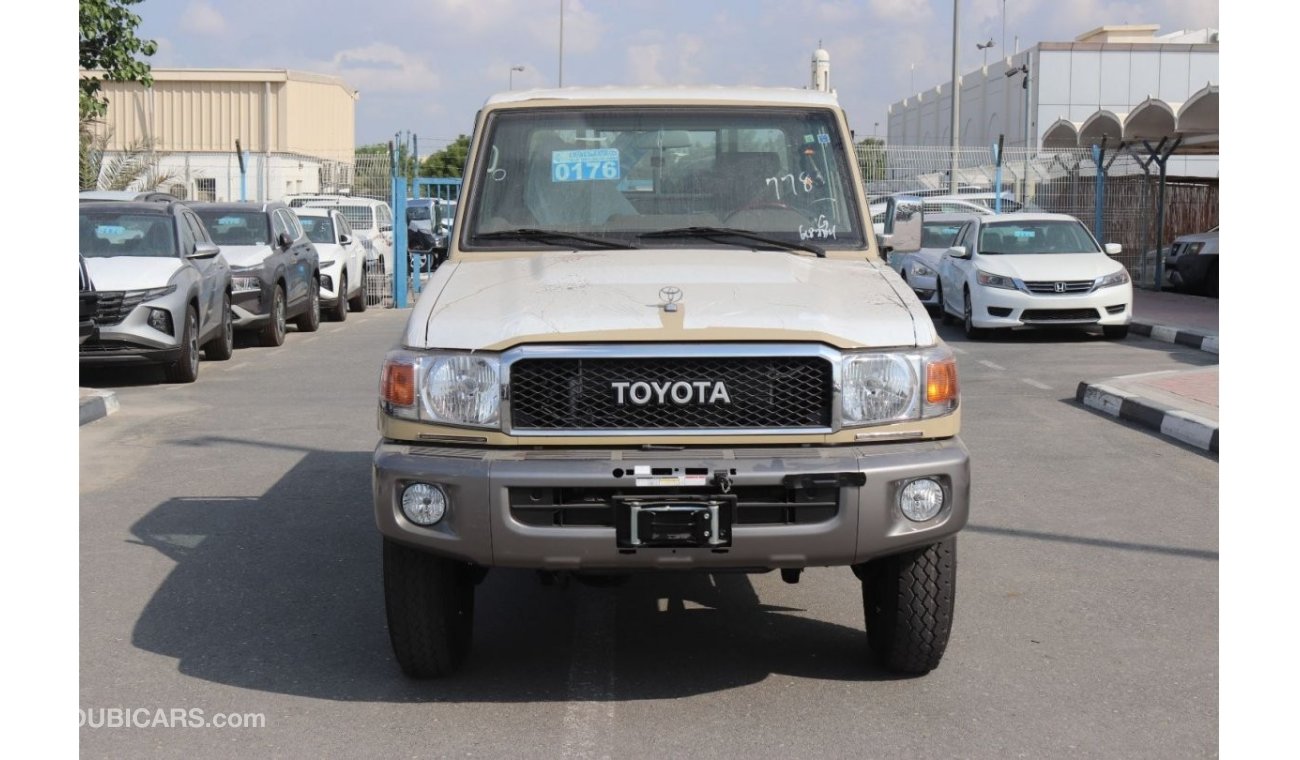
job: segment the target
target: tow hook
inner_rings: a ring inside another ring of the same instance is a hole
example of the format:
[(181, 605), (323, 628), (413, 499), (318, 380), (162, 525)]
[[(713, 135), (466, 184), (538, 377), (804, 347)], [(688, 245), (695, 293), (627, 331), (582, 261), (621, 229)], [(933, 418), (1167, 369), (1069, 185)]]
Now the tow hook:
[(726, 494), (730, 493), (733, 483), (727, 470), (716, 470), (713, 475), (712, 480), (712, 484), (719, 489), (722, 494)]
[(798, 584), (800, 579), (803, 568), (781, 568), (780, 571), (782, 580), (788, 584)]

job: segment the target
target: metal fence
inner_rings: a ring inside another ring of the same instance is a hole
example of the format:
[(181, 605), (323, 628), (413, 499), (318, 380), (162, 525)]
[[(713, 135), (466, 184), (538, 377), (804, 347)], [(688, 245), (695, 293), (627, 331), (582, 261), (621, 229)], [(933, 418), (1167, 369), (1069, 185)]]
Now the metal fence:
[[(1019, 200), (1025, 200), (1046, 211), (1070, 214), (1082, 220), (1102, 242), (1120, 243), (1124, 249), (1119, 257), (1139, 284), (1152, 284), (1158, 197), (1158, 169), (1127, 151), (1109, 150), (1100, 156), (1101, 184), (1097, 183), (1099, 165), (1090, 149), (1027, 151), (1023, 148), (1006, 148), (1001, 169), (1001, 188)], [(945, 191), (949, 186), (953, 153), (948, 147), (886, 146), (867, 144), (857, 146), (857, 155), (870, 197), (905, 192)], [(1179, 177), (1167, 179), (1162, 248), (1179, 235), (1206, 231), (1218, 224), (1218, 177)], [(957, 186), (992, 191), (998, 186), (998, 168), (991, 148), (960, 148), (957, 157)], [(1098, 198), (1102, 198), (1100, 225), (1097, 216)]]

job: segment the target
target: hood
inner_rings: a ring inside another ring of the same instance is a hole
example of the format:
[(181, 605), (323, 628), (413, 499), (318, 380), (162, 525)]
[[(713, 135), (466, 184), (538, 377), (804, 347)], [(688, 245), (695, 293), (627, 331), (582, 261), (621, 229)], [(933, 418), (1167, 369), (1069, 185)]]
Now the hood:
[(937, 272), (939, 268), (943, 258), (946, 254), (948, 248), (923, 248), (913, 253), (914, 257)]
[[(782, 252), (705, 249), (666, 250), (557, 252), (528, 257), (490, 260), (460, 259), (440, 268), (428, 284), (408, 324), (405, 345), (416, 347), (501, 350), (520, 343), (781, 340), (821, 342), (841, 347), (931, 346), (936, 340), (933, 324), (895, 272), (883, 264), (862, 259), (821, 259)], [(665, 311), (660, 291), (667, 286), (681, 289), (677, 311)]]
[(174, 274), (185, 265), (180, 258), (132, 256), (117, 256), (108, 258), (89, 257), (85, 259), (86, 267), (96, 290), (109, 291), (139, 290), (167, 286)]
[(1060, 280), (1089, 280), (1118, 271), (1123, 268), (1121, 264), (1102, 253), (1075, 253), (1063, 254), (1001, 255), (980, 257), (978, 267), (987, 272), (1031, 281)]
[(273, 253), (270, 245), (253, 245), (249, 246), (231, 245), (220, 245), (222, 255), (230, 266), (234, 268), (260, 267), (266, 259)]
[(313, 243), (318, 252), (319, 260), (323, 262), (327, 260), (341, 260), (346, 254), (342, 246), (334, 243)]

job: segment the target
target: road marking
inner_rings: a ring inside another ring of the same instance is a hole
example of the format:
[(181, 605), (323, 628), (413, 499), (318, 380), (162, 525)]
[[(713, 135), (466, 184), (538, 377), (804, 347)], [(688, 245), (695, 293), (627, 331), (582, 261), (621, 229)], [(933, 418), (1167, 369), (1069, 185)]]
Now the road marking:
[(327, 331), (331, 333), (336, 333), (344, 329), (344, 325), (341, 324), (330, 328)]
[(994, 370), (1002, 371), (1006, 368), (990, 361), (986, 360), (979, 360), (979, 363)]
[(1031, 378), (1021, 378), (1023, 382), (1033, 387), (1043, 390), (1051, 390), (1050, 386), (1040, 382)]
[(311, 342), (318, 339), (320, 335), (313, 335), (307, 338), (306, 338), (301, 341), (303, 343)]
[(249, 362), (245, 361), (232, 364), (228, 364), (223, 367), (229, 371), (237, 370), (242, 368), (248, 366)]
[(614, 657), (616, 596), (603, 589), (581, 588), (574, 623), (574, 639), (571, 646), (572, 658), (568, 677), (567, 702), (563, 719), (563, 758), (607, 757), (610, 753), (599, 750), (602, 733), (607, 741), (614, 724), (615, 713), (614, 690)]
[(967, 350), (961, 348), (956, 346), (948, 346), (951, 350), (958, 354), (968, 354)]

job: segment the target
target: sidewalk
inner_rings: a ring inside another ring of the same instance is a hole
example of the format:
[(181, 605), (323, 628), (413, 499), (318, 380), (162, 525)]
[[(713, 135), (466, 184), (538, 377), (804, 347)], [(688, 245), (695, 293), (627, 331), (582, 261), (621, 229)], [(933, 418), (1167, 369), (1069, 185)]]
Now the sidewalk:
[[(1214, 453), (1218, 453), (1219, 407), (1219, 369), (1217, 365), (1206, 367), (1131, 375), (1104, 380), (1079, 382), (1076, 399), (1090, 408), (1147, 428), (1184, 443)], [(1176, 293), (1135, 290), (1133, 333), (1218, 354), (1218, 300)]]
[(79, 388), (79, 411), (80, 419), (79, 426), (102, 418), (119, 410), (119, 404), (115, 393), (111, 391), (83, 388)]

